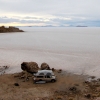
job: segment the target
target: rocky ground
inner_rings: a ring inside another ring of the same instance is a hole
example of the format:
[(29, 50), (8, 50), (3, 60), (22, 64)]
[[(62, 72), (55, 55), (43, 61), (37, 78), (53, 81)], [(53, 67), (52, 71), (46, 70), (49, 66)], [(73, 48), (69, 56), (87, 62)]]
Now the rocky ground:
[(65, 71), (59, 72), (57, 70), (54, 72), (57, 77), (57, 81), (54, 83), (36, 84), (34, 84), (33, 80), (33, 76), (31, 75), (29, 76), (29, 80), (26, 81), (24, 78), (25, 77), (21, 77), (23, 73), (23, 72), (11, 74), (1, 74), (0, 77), (0, 100), (100, 100), (100, 79), (97, 79), (94, 77), (93, 76), (91, 77), (81, 75), (77, 75), (69, 73)]

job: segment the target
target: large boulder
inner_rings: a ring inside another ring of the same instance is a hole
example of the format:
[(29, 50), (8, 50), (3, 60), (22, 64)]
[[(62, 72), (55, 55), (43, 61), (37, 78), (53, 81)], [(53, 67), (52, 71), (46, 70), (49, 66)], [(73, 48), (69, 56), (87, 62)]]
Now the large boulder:
[(41, 66), (41, 70), (50, 70), (50, 68), (48, 64), (46, 63), (42, 63)]
[(30, 73), (36, 73), (37, 72), (39, 68), (37, 63), (35, 62), (23, 62), (21, 65), (21, 69), (24, 71), (26, 71)]

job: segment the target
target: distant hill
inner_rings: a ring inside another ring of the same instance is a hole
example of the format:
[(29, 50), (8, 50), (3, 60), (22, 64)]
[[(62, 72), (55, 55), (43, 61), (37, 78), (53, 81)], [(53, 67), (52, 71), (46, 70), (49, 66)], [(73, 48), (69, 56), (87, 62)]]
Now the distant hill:
[(78, 25), (78, 26), (75, 27), (87, 27), (89, 26), (85, 26)]
[(5, 26), (1, 26), (0, 29), (0, 33), (13, 32), (23, 32), (25, 31), (21, 30), (18, 28), (10, 26), (7, 28)]

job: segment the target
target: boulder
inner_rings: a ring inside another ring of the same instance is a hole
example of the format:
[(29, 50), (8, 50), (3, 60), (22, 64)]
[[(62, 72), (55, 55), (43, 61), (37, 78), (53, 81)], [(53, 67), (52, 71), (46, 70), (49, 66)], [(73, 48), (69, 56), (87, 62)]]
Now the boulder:
[(41, 70), (50, 70), (50, 68), (48, 64), (46, 63), (42, 63), (41, 66)]
[(23, 62), (21, 65), (21, 69), (24, 71), (26, 71), (30, 73), (36, 73), (37, 72), (39, 68), (37, 63), (35, 62)]

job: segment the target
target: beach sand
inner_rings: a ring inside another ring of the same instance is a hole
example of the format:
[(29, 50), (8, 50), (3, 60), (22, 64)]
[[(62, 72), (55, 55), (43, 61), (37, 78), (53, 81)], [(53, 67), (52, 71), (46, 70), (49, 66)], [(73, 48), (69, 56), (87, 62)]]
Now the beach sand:
[[(91, 99), (92, 100), (100, 100), (100, 99), (97, 99), (92, 96), (93, 93), (96, 94), (98, 94), (99, 93), (97, 96), (98, 97), (100, 96), (100, 90), (100, 86), (98, 86), (98, 93), (91, 90), (88, 85), (86, 82), (86, 84), (84, 83), (87, 79), (88, 76), (78, 75), (77, 75), (64, 71), (60, 73), (59, 74), (56, 70), (55, 72), (56, 77), (57, 75), (57, 81), (54, 83), (37, 84), (34, 84), (33, 79), (33, 77), (29, 77), (29, 80), (27, 81), (24, 80), (26, 79), (21, 79), (20, 76), (21, 73), (7, 74), (0, 75), (0, 100), (88, 100), (88, 98)], [(86, 96), (90, 94), (91, 96), (89, 97), (85, 97)], [(15, 84), (16, 82), (19, 86), (17, 86)], [(90, 98), (95, 98), (93, 99)], [(99, 82), (98, 84), (100, 84)]]

